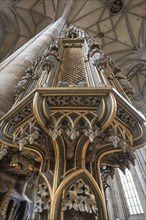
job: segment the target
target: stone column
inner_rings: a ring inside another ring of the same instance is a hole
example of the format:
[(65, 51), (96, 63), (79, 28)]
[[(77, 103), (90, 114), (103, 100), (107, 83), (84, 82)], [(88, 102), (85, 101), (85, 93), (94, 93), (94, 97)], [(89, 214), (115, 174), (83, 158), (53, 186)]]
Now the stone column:
[(20, 48), (15, 54), (11, 56), (5, 61), (1, 64), (0, 81), (1, 84), (0, 89), (0, 117), (2, 117), (11, 107), (14, 101), (13, 95), (12, 93), (19, 80), (23, 75), (25, 70), (30, 66), (37, 57), (41, 56), (41, 55), (49, 44), (55, 39), (63, 28), (66, 23), (68, 17), (71, 9), (73, 5), (74, 0), (69, 0), (71, 1), (67, 1), (67, 4), (65, 8), (61, 17), (51, 25), (48, 26), (37, 38), (35, 37), (27, 43), (28, 47), (23, 47), (22, 51)]

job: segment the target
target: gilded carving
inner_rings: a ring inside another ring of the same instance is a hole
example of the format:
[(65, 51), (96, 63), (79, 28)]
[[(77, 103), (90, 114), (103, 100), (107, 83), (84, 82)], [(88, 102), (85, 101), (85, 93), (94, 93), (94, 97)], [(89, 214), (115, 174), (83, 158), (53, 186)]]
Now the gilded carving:
[(61, 135), (62, 131), (62, 129), (54, 128), (55, 129), (49, 128), (48, 132), (53, 141), (54, 141), (58, 138), (57, 137)]
[(89, 138), (90, 142), (93, 142), (95, 138), (98, 134), (99, 129), (97, 129), (94, 131), (91, 129), (87, 129), (89, 130), (85, 129), (82, 131), (86, 134), (84, 135), (87, 136)]
[(10, 120), (10, 125), (11, 123), (14, 127), (16, 125), (26, 118), (32, 114), (32, 103), (31, 103), (27, 105), (23, 108), (23, 109), (16, 113)]
[(136, 158), (134, 154), (132, 155), (128, 153), (130, 152), (124, 152), (126, 153), (120, 152), (118, 153), (113, 153), (104, 157), (103, 160), (103, 162), (107, 163), (111, 163), (116, 166), (119, 166), (119, 170), (120, 168), (122, 172), (125, 173), (125, 169), (127, 168), (130, 169), (130, 164), (135, 165), (135, 160)]
[(45, 210), (50, 211), (50, 204), (51, 206), (50, 196), (46, 183), (41, 183), (40, 185), (39, 183), (38, 189), (36, 195), (34, 206), (34, 208), (33, 212), (36, 213), (38, 212), (41, 213)]
[(70, 210), (74, 209), (73, 210), (82, 212), (93, 213), (97, 215), (98, 215), (98, 209), (94, 194), (93, 193), (89, 186), (90, 185), (85, 184), (83, 181), (79, 180), (78, 181), (74, 183), (74, 184), (70, 186), (68, 190), (65, 191), (65, 196), (62, 203), (62, 211)]
[[(28, 127), (25, 128), (21, 127), (20, 128), (20, 134), (18, 137), (14, 132), (13, 138), (13, 142), (19, 144), (17, 145), (21, 148), (18, 149), (22, 150), (22, 148), (24, 145), (33, 144), (33, 142), (39, 138), (39, 128), (34, 125), (34, 123), (30, 122), (28, 122)], [(28, 131), (26, 130), (27, 128), (28, 130)]]
[(102, 182), (104, 190), (104, 193), (109, 186), (110, 188), (109, 182), (108, 184), (108, 179), (109, 175), (113, 180), (115, 173), (115, 168), (110, 166), (102, 165), (101, 168), (101, 174)]
[(64, 83), (68, 83), (68, 85), (79, 85), (80, 82), (86, 82), (86, 70), (84, 65), (83, 54), (82, 48), (77, 47), (66, 48), (65, 46), (64, 50), (63, 57), (61, 65), (60, 73), (60, 77), (58, 81), (58, 86), (60, 86), (60, 81)]
[(79, 38), (83, 38), (87, 36), (88, 36), (83, 29), (80, 28), (74, 25), (70, 25), (70, 26), (63, 31), (62, 30), (61, 37), (62, 38), (69, 38), (74, 39)]
[(100, 48), (99, 44), (96, 42), (94, 38), (88, 38), (88, 42), (87, 40), (89, 51), (88, 52), (86, 61), (88, 61), (90, 56), (91, 58), (92, 56), (93, 63), (96, 67), (97, 63), (104, 61), (105, 58), (103, 53), (101, 49)]
[(47, 102), (49, 106), (98, 106), (99, 103), (101, 99), (100, 97), (96, 97), (86, 96), (85, 97), (81, 96), (62, 96), (64, 97), (58, 96), (51, 96), (47, 98)]
[(66, 129), (66, 133), (68, 137), (69, 136), (71, 140), (75, 140), (79, 135), (80, 134), (79, 131), (77, 131), (73, 128), (69, 129)]
[(0, 160), (4, 158), (3, 157), (7, 155), (9, 147), (5, 145), (1, 145), (0, 148)]
[(17, 99), (17, 98), (21, 93), (24, 89), (25, 90), (30, 80), (36, 80), (38, 77), (36, 73), (35, 72), (40, 61), (40, 58), (39, 58), (26, 70), (24, 75), (18, 83), (13, 92), (16, 99)]
[(123, 106), (118, 105), (117, 112), (117, 117), (126, 124), (130, 127), (133, 128), (135, 128), (137, 124), (136, 120), (123, 108), (121, 107)]

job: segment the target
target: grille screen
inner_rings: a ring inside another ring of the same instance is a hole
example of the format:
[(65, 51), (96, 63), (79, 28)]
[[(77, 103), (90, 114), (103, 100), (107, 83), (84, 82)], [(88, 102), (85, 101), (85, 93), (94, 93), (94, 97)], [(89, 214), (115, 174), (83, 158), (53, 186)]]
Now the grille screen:
[[(86, 81), (86, 76), (84, 63), (83, 58), (82, 48), (65, 48), (64, 50), (62, 63), (61, 68), (61, 70), (59, 82), (61, 82), (65, 83), (69, 85), (78, 85), (83, 82), (85, 83)], [(61, 86), (60, 84), (59, 86)]]

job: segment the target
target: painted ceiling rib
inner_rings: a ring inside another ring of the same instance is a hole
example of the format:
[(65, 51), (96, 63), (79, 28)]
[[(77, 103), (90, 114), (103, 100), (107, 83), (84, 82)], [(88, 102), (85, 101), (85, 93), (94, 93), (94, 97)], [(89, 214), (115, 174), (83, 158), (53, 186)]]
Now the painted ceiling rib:
[(76, 20), (73, 22), (76, 22), (85, 17), (89, 15), (98, 10), (101, 10), (99, 9), (103, 7), (104, 6), (100, 6), (100, 7), (93, 10), (80, 17)]
[(126, 24), (129, 35), (130, 38), (133, 45), (136, 50), (139, 50), (138, 46), (132, 31), (131, 26), (129, 22), (128, 16), (127, 16), (126, 12), (124, 12)]
[(87, 4), (88, 0), (85, 1), (87, 2), (84, 2), (80, 9), (79, 9), (75, 15), (70, 22), (71, 25), (75, 20), (75, 19), (77, 16), (85, 6)]
[[(102, 18), (104, 11), (105, 13), (106, 7), (105, 5), (103, 9), (103, 10), (97, 21), (97, 23), (100, 21), (106, 20), (106, 18), (102, 20), (99, 20)], [(102, 5), (101, 7), (103, 7)]]
[(128, 11), (128, 14), (131, 14), (138, 17), (142, 19), (145, 19), (145, 17), (135, 13), (130, 11)]
[[(104, 47), (109, 45), (113, 43), (114, 39), (113, 41), (105, 43), (104, 43)], [(104, 39), (102, 40), (104, 41)]]
[(111, 16), (110, 14), (110, 18), (113, 25), (113, 29), (115, 29), (115, 28), (118, 24), (120, 20), (124, 17), (123, 14), (121, 14), (115, 23), (115, 25), (113, 22), (114, 16)]
[(32, 33), (32, 38), (36, 32), (37, 25), (36, 27), (35, 22), (33, 15), (32, 17), (32, 14), (30, 10), (30, 13), (32, 20), (34, 24), (34, 33)]
[(37, 5), (40, 0), (36, 0), (36, 2), (30, 7), (30, 11), (35, 5)]
[[(139, 64), (139, 66), (138, 70), (141, 71), (142, 71), (143, 65), (144, 64)], [(145, 76), (146, 76), (146, 75), (145, 74)]]
[(86, 27), (86, 29), (90, 29), (91, 28), (97, 24), (97, 22), (96, 22), (91, 25)]
[(41, 23), (42, 23), (43, 19), (43, 18), (38, 22), (37, 27), (38, 28)]
[(34, 12), (36, 13), (45, 19), (46, 18), (52, 19), (52, 18), (48, 16), (46, 17), (47, 16), (39, 12), (35, 12), (35, 11), (31, 9), (31, 10), (30, 14)]
[[(145, 69), (142, 69), (142, 71), (141, 75), (143, 75), (146, 79), (146, 73), (145, 75), (146, 71), (146, 67)], [(143, 72), (144, 72), (144, 73), (143, 74)]]
[(43, 2), (43, 9), (45, 13), (45, 18), (47, 15), (46, 10), (47, 10), (45, 6), (45, 2), (44, 1), (46, 0), (41, 1)]
[[(100, 28), (99, 23), (97, 23), (97, 27), (99, 31), (98, 30), (97, 36), (94, 37), (98, 37), (99, 33), (101, 33), (102, 32)], [(104, 43), (103, 38), (101, 38), (102, 44), (103, 46)]]
[[(31, 30), (28, 25), (20, 15), (21, 14), (17, 14), (17, 18), (19, 18), (22, 22), (23, 24), (26, 28), (30, 34), (30, 37), (32, 33)], [(20, 34), (21, 34), (21, 33), (20, 32)]]
[(144, 91), (146, 87), (146, 79), (145, 81), (142, 88), (142, 97), (146, 96), (145, 95), (145, 91)]
[[(140, 93), (141, 92), (141, 88), (139, 80), (139, 78), (138, 74), (135, 74), (137, 82), (138, 92)], [(138, 67), (137, 70), (136, 72), (138, 72)]]
[[(126, 43), (119, 40), (118, 39), (117, 37), (116, 42), (117, 42), (126, 46), (133, 49), (133, 47), (128, 44), (126, 44)], [(111, 30), (104, 33), (104, 34), (106, 38), (113, 40), (114, 40), (115, 43), (115, 39), (111, 37), (105, 35), (108, 34), (110, 32), (111, 32)]]
[[(7, 53), (9, 54), (13, 53), (13, 51), (15, 48), (18, 42), (18, 37), (17, 37), (14, 42), (11, 46)], [(4, 56), (4, 58), (5, 58), (5, 57)]]
[(132, 9), (140, 5), (143, 5), (144, 2), (145, 5), (146, 1), (145, 0), (142, 2), (141, 0), (141, 2), (137, 1), (138, 3), (132, 6), (130, 9)]
[[(115, 39), (118, 40), (118, 38), (117, 34), (115, 30), (115, 27), (111, 16), (110, 14), (109, 18), (111, 22), (112, 26), (112, 30), (115, 36)], [(119, 18), (119, 20), (120, 20), (120, 19)]]
[[(111, 56), (113, 55), (117, 55), (115, 54), (122, 52), (120, 51), (114, 51), (107, 54)], [(123, 51), (127, 51), (126, 48), (125, 50), (121, 50)], [(123, 57), (125, 60), (125, 55)], [(121, 59), (120, 57), (119, 59)], [(128, 49), (128, 51), (129, 51), (129, 50)], [(131, 53), (130, 52), (130, 54), (131, 54)]]
[[(122, 56), (114, 61), (118, 62), (116, 63), (121, 63), (125, 62), (125, 55)], [(126, 53), (126, 56), (130, 55), (130, 52), (128, 55), (128, 53), (125, 49)], [(121, 51), (117, 51), (114, 55), (121, 53), (119, 52)], [(123, 49), (122, 53), (124, 51)]]
[(52, 2), (53, 7), (54, 11), (55, 14), (55, 5), (53, 0), (51, 0)]
[(129, 8), (130, 9), (132, 3), (134, 3), (130, 0), (127, 2), (127, 5), (125, 1), (124, 2), (124, 8), (128, 9)]
[(106, 37), (106, 33), (108, 33), (107, 31), (104, 35), (104, 37), (110, 40), (116, 41), (115, 40), (115, 39), (111, 37), (107, 36)]
[(126, 56), (124, 60), (123, 58), (123, 63), (119, 66), (121, 66), (121, 69), (126, 68), (127, 68), (127, 65), (131, 64), (131, 68), (134, 66), (132, 65), (136, 65), (135, 64), (140, 62), (144, 64), (145, 64), (145, 61), (141, 61), (137, 56), (130, 56), (132, 57), (129, 56), (128, 60)]
[(59, 2), (59, 0), (57, 0), (56, 9), (54, 15), (53, 21), (55, 21), (57, 17), (58, 8)]
[(97, 32), (88, 28), (87, 28), (84, 30), (92, 32), (93, 34), (97, 34)]
[(146, 29), (145, 26), (145, 21), (144, 18), (141, 22), (140, 29), (139, 30), (138, 41), (138, 45), (143, 51), (146, 47), (146, 42), (145, 37), (145, 33), (144, 33)]
[(103, 22), (107, 20), (107, 18), (104, 18), (102, 21), (102, 19), (99, 21), (99, 20), (98, 18), (98, 22), (101, 22)]
[[(15, 25), (15, 26), (18, 32), (20, 33), (20, 29), (17, 16), (15, 16), (15, 22), (12, 23)], [(18, 16), (18, 13), (17, 14)]]
[(28, 9), (17, 6), (17, 10), (18, 9), (28, 12), (29, 11), (30, 12), (31, 11), (33, 7), (32, 7)]

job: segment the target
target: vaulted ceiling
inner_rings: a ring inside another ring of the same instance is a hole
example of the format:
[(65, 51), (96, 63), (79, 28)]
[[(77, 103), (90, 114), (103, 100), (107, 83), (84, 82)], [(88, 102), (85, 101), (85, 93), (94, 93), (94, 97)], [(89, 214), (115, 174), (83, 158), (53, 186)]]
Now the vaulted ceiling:
[[(99, 42), (105, 54), (109, 55), (120, 67), (131, 82), (135, 89), (136, 93), (140, 94), (144, 102), (146, 103), (146, 0), (74, 0), (74, 6), (68, 19), (68, 24), (74, 24), (84, 29)], [(69, 0), (0, 0), (0, 48), (1, 46), (0, 55), (0, 59), (2, 60), (6, 58), (39, 32), (58, 18), (60, 17), (66, 4)], [(141, 106), (141, 102), (138, 96), (137, 101)]]

